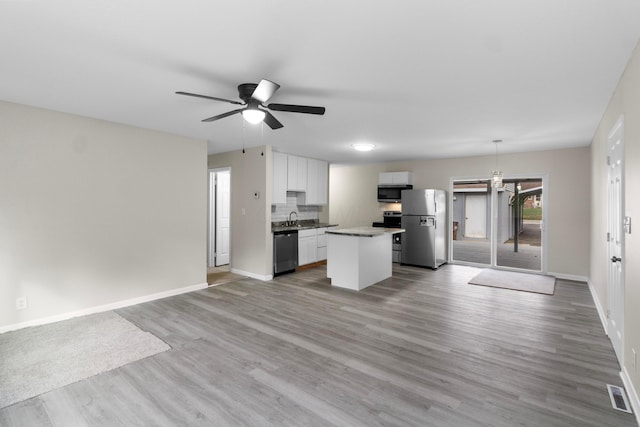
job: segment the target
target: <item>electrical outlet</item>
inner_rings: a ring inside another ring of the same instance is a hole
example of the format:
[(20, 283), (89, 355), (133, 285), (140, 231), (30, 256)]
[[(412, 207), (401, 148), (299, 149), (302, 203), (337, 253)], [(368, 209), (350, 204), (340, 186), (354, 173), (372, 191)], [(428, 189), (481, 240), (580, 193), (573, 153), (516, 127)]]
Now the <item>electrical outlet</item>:
[(27, 297), (25, 296), (21, 296), (23, 297), (18, 297), (16, 300), (16, 310), (23, 310), (27, 308)]

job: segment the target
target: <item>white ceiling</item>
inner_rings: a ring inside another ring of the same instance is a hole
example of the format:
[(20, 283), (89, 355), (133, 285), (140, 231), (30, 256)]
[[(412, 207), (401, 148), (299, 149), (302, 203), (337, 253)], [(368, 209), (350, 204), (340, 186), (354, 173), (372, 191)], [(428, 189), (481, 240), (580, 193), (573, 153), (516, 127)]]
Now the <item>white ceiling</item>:
[[(250, 0), (238, 1), (79, 0), (75, 1), (0, 0), (0, 99), (208, 140), (210, 154), (270, 143), (276, 150), (344, 163), (494, 154), (493, 139), (502, 138), (501, 153), (588, 145), (640, 34), (640, 0), (525, 0), (317, 1)], [(237, 100), (237, 84), (258, 81), (264, 77), (282, 85), (270, 102), (326, 106), (325, 116), (278, 112), (273, 113), (285, 126), (278, 130), (243, 124), (240, 114), (208, 124), (200, 120), (238, 107), (232, 104), (176, 95), (177, 90)], [(372, 142), (377, 150), (362, 154), (349, 149), (353, 142)]]

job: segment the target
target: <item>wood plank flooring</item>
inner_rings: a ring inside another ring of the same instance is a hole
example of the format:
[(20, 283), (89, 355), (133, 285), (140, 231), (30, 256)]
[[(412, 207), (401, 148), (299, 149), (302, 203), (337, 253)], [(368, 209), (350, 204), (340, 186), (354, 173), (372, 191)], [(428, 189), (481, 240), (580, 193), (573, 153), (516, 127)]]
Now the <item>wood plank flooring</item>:
[(264, 282), (246, 279), (116, 311), (121, 315), (167, 342), (173, 349), (0, 410), (0, 426), (92, 425), (249, 425), (299, 426), (304, 425), (367, 426), (583, 426), (636, 425), (634, 417), (611, 409), (606, 383), (621, 385), (619, 368), (609, 341), (605, 336), (587, 286), (583, 283), (558, 280), (554, 296), (467, 285), (467, 281), (480, 270), (471, 267), (447, 265), (437, 271), (394, 265), (394, 277), (359, 292), (331, 288), (323, 265)]

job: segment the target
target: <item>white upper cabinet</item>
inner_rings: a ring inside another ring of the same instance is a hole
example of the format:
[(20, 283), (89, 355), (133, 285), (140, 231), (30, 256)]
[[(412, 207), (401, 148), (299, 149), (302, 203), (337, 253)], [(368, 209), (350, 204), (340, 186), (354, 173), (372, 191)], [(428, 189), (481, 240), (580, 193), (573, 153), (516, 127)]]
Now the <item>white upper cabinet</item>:
[(307, 159), (305, 158), (292, 155), (287, 155), (287, 191), (306, 192), (307, 188)]
[(318, 192), (317, 205), (326, 205), (328, 202), (328, 162), (320, 160), (318, 160), (318, 172), (317, 176), (318, 182)]
[(273, 185), (272, 204), (286, 204), (287, 178), (287, 155), (282, 153), (273, 152)]
[(327, 190), (328, 184), (328, 163), (325, 161), (313, 159), (308, 159), (307, 166), (307, 191), (303, 198), (298, 197), (298, 200), (303, 200), (301, 204), (306, 205), (326, 205), (328, 200)]
[(407, 171), (401, 172), (381, 172), (379, 175), (379, 185), (408, 185), (412, 184), (412, 173)]
[(306, 194), (305, 203), (310, 205), (317, 204), (318, 196), (318, 160), (314, 159), (307, 159), (307, 189)]
[(298, 205), (326, 205), (328, 201), (328, 162), (322, 160), (312, 159), (276, 152), (273, 152), (273, 189), (272, 204), (287, 204), (287, 191), (298, 193)]

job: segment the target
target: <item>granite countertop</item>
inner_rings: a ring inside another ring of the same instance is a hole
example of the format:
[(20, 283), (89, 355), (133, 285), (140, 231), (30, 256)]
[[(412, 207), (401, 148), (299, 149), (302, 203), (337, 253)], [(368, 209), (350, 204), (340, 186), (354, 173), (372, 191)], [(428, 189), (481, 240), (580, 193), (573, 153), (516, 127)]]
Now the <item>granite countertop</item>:
[(400, 228), (386, 228), (374, 227), (363, 226), (359, 227), (355, 227), (351, 228), (339, 229), (327, 230), (326, 233), (329, 234), (343, 235), (361, 237), (374, 237), (379, 236), (385, 234), (394, 234), (403, 233), (407, 230)]
[(338, 224), (321, 223), (310, 221), (303, 221), (298, 221), (298, 225), (286, 225), (283, 223), (272, 223), (272, 233), (286, 232), (291, 231), (311, 229), (317, 228), (332, 227), (336, 227)]

